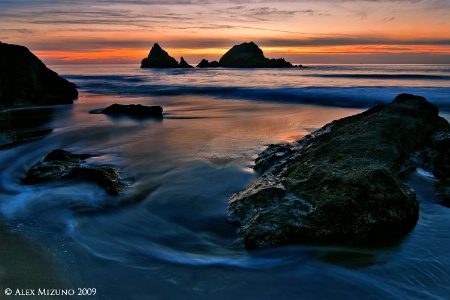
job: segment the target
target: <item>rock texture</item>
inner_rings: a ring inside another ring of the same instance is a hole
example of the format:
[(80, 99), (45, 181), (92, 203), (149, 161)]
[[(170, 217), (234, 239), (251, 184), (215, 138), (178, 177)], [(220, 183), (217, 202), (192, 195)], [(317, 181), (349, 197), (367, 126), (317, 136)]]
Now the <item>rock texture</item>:
[(249, 42), (234, 46), (228, 51), (223, 55), (219, 61), (219, 65), (222, 67), (245, 68), (283, 68), (294, 67), (291, 63), (287, 62), (283, 59), (270, 59), (265, 57), (262, 50), (253, 42)]
[(437, 203), (450, 208), (450, 133), (438, 133), (432, 137), (431, 141), (425, 148), (418, 152), (411, 166), (415, 168), (419, 167), (428, 172), (433, 174), (435, 179), (436, 179), (435, 188)]
[(118, 195), (124, 190), (126, 186), (121, 180), (118, 173), (115, 169), (105, 166), (89, 166), (81, 165), (84, 161), (93, 156), (88, 154), (73, 154), (67, 151), (60, 149), (54, 150), (45, 157), (43, 161), (37, 163), (29, 169), (23, 181), (26, 184), (36, 184), (48, 181), (64, 179), (75, 179), (95, 182), (107, 192), (112, 195)]
[(360, 114), (332, 122), (319, 130), (293, 144), (271, 145), (256, 160), (255, 170), (262, 172), (262, 176), (246, 190), (232, 196), (229, 202), (229, 221), (240, 226), (240, 236), (247, 248), (257, 248), (296, 243), (320, 243), (349, 242), (367, 239), (372, 236), (397, 232), (406, 232), (417, 223), (419, 207), (415, 192), (399, 179), (397, 175), (417, 150), (427, 145), (435, 134), (449, 134), (450, 126), (446, 120), (438, 116), (438, 109), (424, 98), (407, 94), (403, 94), (396, 97), (392, 103), (374, 107)]
[(100, 111), (101, 113), (109, 115), (114, 115), (123, 114), (131, 116), (148, 117), (161, 117), (164, 109), (160, 106), (146, 106), (139, 104), (132, 104), (126, 105), (118, 104), (114, 104)]
[(0, 113), (0, 150), (12, 148), (26, 142), (34, 140), (44, 136), (52, 132), (52, 129), (48, 127), (49, 123), (52, 119), (54, 112), (53, 108), (50, 106), (45, 107), (35, 108), (26, 108), (15, 110), (4, 111)]
[(31, 141), (49, 134), (54, 130), (50, 129), (30, 129), (28, 130), (16, 130), (0, 131), (0, 150), (8, 149), (19, 145), (25, 142)]
[(62, 78), (55, 72), (47, 68), (43, 62), (41, 61), (25, 47), (17, 45), (8, 44), (0, 42), (0, 110), (17, 107), (54, 105), (59, 104), (71, 104), (78, 95), (75, 84), (72, 83)]

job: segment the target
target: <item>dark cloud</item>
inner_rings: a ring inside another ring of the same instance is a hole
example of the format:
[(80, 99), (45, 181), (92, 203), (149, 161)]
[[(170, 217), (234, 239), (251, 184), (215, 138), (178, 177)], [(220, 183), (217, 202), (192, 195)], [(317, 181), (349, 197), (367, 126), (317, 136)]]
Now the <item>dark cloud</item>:
[(335, 36), (329, 36), (309, 38), (299, 39), (261, 39), (260, 41), (261, 45), (287, 47), (323, 46), (344, 46), (367, 45), (386, 45), (419, 46), (450, 46), (450, 39), (431, 39), (433, 38), (425, 39), (424, 38), (418, 39), (395, 39), (371, 37), (350, 36), (344, 35), (339, 36), (333, 35)]
[[(93, 51), (108, 48), (119, 48), (150, 49), (154, 42), (161, 43), (161, 46), (172, 48), (192, 49), (205, 48), (228, 48), (235, 44), (246, 42), (237, 38), (199, 38), (188, 36), (174, 40), (169, 39), (162, 41), (151, 40), (151, 35), (148, 40), (113, 38), (79, 38), (72, 40), (67, 39), (47, 41), (48, 40), (36, 41), (32, 43), (33, 49), (42, 51), (47, 50), (76, 51), (78, 48), (80, 52)], [(450, 46), (450, 39), (427, 39), (405, 40), (398, 40), (375, 38), (366, 38), (338, 36), (330, 37), (303, 39), (261, 39), (261, 38), (253, 40), (261, 47), (293, 47), (338, 46), (362, 46), (368, 49), (380, 49), (386, 51), (410, 51), (413, 46)], [(72, 45), (77, 44), (76, 50)]]

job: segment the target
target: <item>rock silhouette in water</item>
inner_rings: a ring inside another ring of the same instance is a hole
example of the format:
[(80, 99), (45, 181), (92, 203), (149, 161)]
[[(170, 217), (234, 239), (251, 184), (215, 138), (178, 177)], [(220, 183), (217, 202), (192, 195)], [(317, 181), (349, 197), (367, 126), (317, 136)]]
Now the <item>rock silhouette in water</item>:
[(153, 117), (161, 117), (164, 109), (160, 106), (146, 106), (139, 104), (134, 104), (124, 105), (115, 103), (99, 112), (104, 114), (111, 115), (125, 114), (130, 116)]
[(155, 43), (151, 50), (150, 51), (148, 57), (143, 59), (141, 64), (141, 68), (178, 68), (180, 67), (177, 61), (172, 57), (156, 43)]
[(181, 68), (194, 68), (194, 67), (190, 65), (185, 61), (183, 57), (182, 56), (179, 64), (180, 69)]
[(428, 144), (434, 135), (449, 135), (450, 125), (446, 120), (438, 116), (438, 109), (424, 98), (407, 94), (403, 94), (396, 97), (392, 103), (374, 107), (360, 114), (331, 122), (319, 130), (292, 144), (270, 145), (256, 160), (255, 170), (262, 172), (262, 176), (246, 190), (231, 196), (229, 203), (229, 221), (240, 226), (240, 236), (248, 249), (296, 243), (326, 243), (365, 240), (372, 236), (397, 232), (408, 232), (418, 220), (419, 205), (414, 191), (397, 176), (414, 152)]
[(219, 61), (219, 65), (222, 67), (245, 68), (286, 68), (293, 67), (292, 63), (287, 62), (283, 59), (270, 59), (265, 57), (262, 50), (253, 42), (249, 42), (234, 46), (228, 51), (223, 55)]
[(8, 44), (0, 42), (0, 110), (16, 107), (38, 106), (42, 106), (62, 104), (71, 104), (78, 95), (75, 84), (72, 83), (61, 77), (55, 72), (46, 67), (44, 63), (40, 60), (24, 46)]
[(141, 68), (194, 68), (186, 62), (182, 56), (179, 63), (164, 50), (159, 46), (156, 42), (149, 53), (148, 57), (143, 59), (141, 63)]
[(103, 166), (89, 166), (81, 165), (84, 161), (93, 156), (88, 154), (74, 154), (61, 149), (57, 149), (48, 154), (43, 161), (37, 163), (29, 169), (23, 182), (26, 184), (36, 184), (49, 181), (64, 179), (76, 179), (95, 182), (107, 192), (112, 195), (117, 195), (124, 191), (126, 185), (121, 180), (117, 171), (111, 167)]
[(196, 66), (199, 68), (215, 68), (220, 67), (220, 66), (219, 62), (215, 61), (213, 61), (209, 62), (208, 60), (204, 59), (202, 59), (200, 63)]
[[(287, 62), (282, 58), (276, 59), (270, 59), (265, 57), (263, 52), (254, 42), (249, 42), (234, 46), (223, 55), (219, 61), (210, 61), (203, 59), (196, 67), (203, 68), (232, 67), (233, 68), (289, 68), (294, 66), (291, 63)], [(156, 43), (155, 43), (148, 55), (148, 57), (143, 59), (141, 64), (141, 68), (194, 68), (186, 62), (182, 56), (180, 62), (180, 64)]]

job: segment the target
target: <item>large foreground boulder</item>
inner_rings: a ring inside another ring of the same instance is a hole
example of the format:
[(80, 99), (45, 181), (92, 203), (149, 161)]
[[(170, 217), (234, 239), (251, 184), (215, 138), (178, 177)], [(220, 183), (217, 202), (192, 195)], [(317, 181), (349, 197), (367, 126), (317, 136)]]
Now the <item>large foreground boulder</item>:
[(117, 195), (124, 191), (126, 184), (122, 182), (116, 169), (106, 166), (89, 166), (82, 164), (87, 159), (93, 156), (89, 154), (74, 154), (61, 149), (57, 149), (48, 154), (43, 161), (38, 162), (29, 169), (23, 181), (24, 184), (36, 184), (44, 182), (65, 179), (74, 179), (95, 182), (107, 192), (112, 195)]
[(293, 67), (292, 63), (287, 62), (283, 59), (270, 59), (265, 57), (262, 50), (253, 42), (249, 42), (234, 46), (228, 51), (223, 55), (219, 61), (219, 65), (222, 67), (245, 68), (286, 68)]
[(0, 42), (0, 110), (17, 107), (54, 105), (59, 104), (71, 104), (78, 95), (75, 84), (72, 83), (61, 77), (55, 72), (46, 67), (45, 64), (26, 48), (22, 46), (3, 43)]
[(357, 115), (334, 121), (315, 132), (292, 144), (272, 145), (257, 158), (255, 169), (263, 174), (246, 190), (232, 196), (229, 202), (229, 221), (240, 226), (240, 236), (247, 248), (257, 248), (296, 243), (327, 243), (360, 241), (376, 235), (398, 232), (408, 232), (416, 223), (418, 218), (419, 204), (414, 191), (403, 182), (397, 175), (417, 150), (427, 145), (438, 132), (450, 133), (450, 125), (446, 120), (438, 116), (438, 109), (424, 98), (407, 94), (401, 94), (390, 104), (377, 106)]

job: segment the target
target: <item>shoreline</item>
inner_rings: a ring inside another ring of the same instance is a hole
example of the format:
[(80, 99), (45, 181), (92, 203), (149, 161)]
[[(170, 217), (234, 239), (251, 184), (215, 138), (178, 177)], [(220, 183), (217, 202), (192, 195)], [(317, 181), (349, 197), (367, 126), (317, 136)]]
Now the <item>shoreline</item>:
[[(30, 289), (38, 290), (39, 289), (62, 289), (69, 288), (71, 285), (63, 280), (64, 276), (58, 272), (49, 254), (45, 252), (44, 248), (38, 243), (32, 243), (26, 240), (26, 236), (21, 232), (9, 232), (4, 226), (0, 226), (0, 239), (2, 242), (2, 246), (0, 249), (0, 292), (3, 293), (8, 287), (14, 291), (13, 296), (17, 289), (21, 290)], [(54, 299), (64, 299), (58, 297)]]
[[(2, 207), (8, 214), (5, 222), (22, 225), (14, 234), (16, 238), (2, 234), (13, 246), (4, 248), (8, 255), (37, 257), (37, 264), (30, 267), (29, 277), (40, 276), (39, 268), (47, 268), (51, 278), (73, 281), (86, 287), (90, 285), (103, 292), (98, 298), (130, 297), (129, 291), (136, 291), (136, 297), (148, 295), (172, 298), (212, 299), (218, 292), (226, 298), (236, 298), (244, 290), (252, 299), (262, 295), (261, 286), (269, 286), (263, 292), (276, 293), (285, 286), (288, 290), (281, 298), (292, 299), (292, 294), (314, 297), (326, 289), (341, 296), (386, 295), (442, 295), (449, 289), (439, 286), (449, 280), (433, 270), (437, 264), (445, 269), (446, 261), (441, 259), (448, 250), (446, 233), (448, 210), (426, 204), (416, 228), (396, 247), (377, 249), (293, 246), (258, 252), (246, 252), (237, 238), (233, 227), (226, 222), (228, 196), (240, 190), (256, 176), (251, 168), (254, 157), (269, 144), (294, 141), (336, 119), (362, 112), (362, 109), (288, 103), (252, 100), (228, 98), (226, 93), (214, 95), (196, 94), (156, 95), (146, 91), (156, 88), (173, 86), (173, 82), (165, 79), (186, 81), (185, 75), (148, 72), (115, 76), (123, 70), (110, 68), (97, 71), (99, 75), (73, 76), (80, 84), (80, 96), (72, 106), (55, 109), (46, 125), (54, 129), (49, 135), (0, 154), (3, 177), (1, 191), (5, 198)], [(102, 211), (102, 204), (115, 202), (94, 185), (80, 183), (52, 184), (23, 188), (18, 181), (29, 167), (55, 148), (62, 148), (78, 153), (100, 153), (104, 155), (92, 162), (116, 166), (131, 185), (123, 199), (137, 199), (135, 203), (108, 211)], [(127, 104), (160, 105), (165, 109), (161, 120), (106, 116), (89, 114), (90, 110), (116, 103)], [(405, 283), (413, 281), (424, 287), (422, 292)], [(150, 79), (154, 74), (162, 77), (163, 86)], [(275, 280), (283, 280), (283, 287), (270, 285)], [(281, 79), (266, 77), (264, 82), (274, 79), (279, 86)], [(440, 281), (427, 281), (436, 275)], [(437, 232), (428, 236), (430, 227)], [(24, 247), (22, 251), (13, 252), (18, 247)], [(421, 269), (415, 267), (419, 260)], [(98, 209), (94, 214), (89, 208)]]

